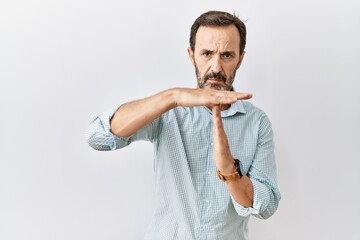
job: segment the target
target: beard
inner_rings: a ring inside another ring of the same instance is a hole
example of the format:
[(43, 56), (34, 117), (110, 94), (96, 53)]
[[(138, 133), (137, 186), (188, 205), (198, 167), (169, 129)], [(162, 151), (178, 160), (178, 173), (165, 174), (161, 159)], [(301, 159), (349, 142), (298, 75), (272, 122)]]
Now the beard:
[[(198, 87), (201, 88), (209, 88), (219, 90), (230, 91), (234, 91), (234, 90), (232, 85), (235, 77), (236, 71), (235, 69), (233, 73), (229, 78), (227, 76), (220, 73), (209, 73), (202, 77), (200, 75), (198, 68), (195, 63), (195, 70), (197, 79)], [(213, 78), (221, 80), (219, 83), (209, 82), (207, 82), (207, 80)]]

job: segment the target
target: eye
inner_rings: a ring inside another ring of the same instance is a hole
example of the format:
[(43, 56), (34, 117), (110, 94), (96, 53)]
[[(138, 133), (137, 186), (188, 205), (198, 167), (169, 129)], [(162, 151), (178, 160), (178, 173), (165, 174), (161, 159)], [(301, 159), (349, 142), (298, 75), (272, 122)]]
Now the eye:
[(230, 53), (224, 53), (222, 54), (223, 58), (228, 59), (232, 58), (233, 55)]
[(212, 52), (210, 51), (205, 51), (201, 54), (206, 57), (210, 57), (212, 54)]

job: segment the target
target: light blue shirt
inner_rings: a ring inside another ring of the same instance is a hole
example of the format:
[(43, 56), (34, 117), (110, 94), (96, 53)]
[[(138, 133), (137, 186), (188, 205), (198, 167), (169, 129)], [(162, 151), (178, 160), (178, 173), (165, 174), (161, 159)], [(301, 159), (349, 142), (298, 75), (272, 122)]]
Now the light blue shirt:
[(225, 131), (227, 135), (232, 155), (241, 161), (243, 169), (251, 179), (254, 189), (254, 202), (251, 208), (243, 207), (235, 201), (228, 191), (224, 183), (216, 176), (216, 168), (212, 157), (213, 125), (211, 111), (206, 107), (177, 107), (167, 112), (129, 137), (118, 137), (110, 132), (109, 122), (116, 109), (101, 115), (92, 122), (87, 131), (87, 140), (90, 146), (97, 150), (113, 150), (125, 147), (135, 141), (144, 140), (152, 142), (154, 147), (155, 197), (155, 211), (145, 237), (146, 240), (239, 240), (248, 239), (247, 225), (250, 215), (265, 219), (269, 217), (276, 211), (280, 198), (276, 177), (276, 166), (274, 156), (273, 134), (269, 120), (265, 113), (248, 102), (238, 101), (221, 113)]

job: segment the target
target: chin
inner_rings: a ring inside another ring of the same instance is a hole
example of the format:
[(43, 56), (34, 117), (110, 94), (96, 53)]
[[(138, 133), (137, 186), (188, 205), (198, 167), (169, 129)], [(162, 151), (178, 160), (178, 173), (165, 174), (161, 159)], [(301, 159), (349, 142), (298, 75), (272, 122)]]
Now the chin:
[(219, 84), (211, 84), (207, 85), (207, 84), (203, 87), (206, 88), (210, 88), (212, 89), (226, 91), (230, 91), (231, 89), (230, 87), (230, 89), (226, 86)]
[(199, 88), (206, 89), (210, 89), (226, 91), (234, 91), (233, 88), (233, 86), (223, 85), (225, 84), (209, 83), (204, 83), (200, 84), (199, 82), (198, 86)]

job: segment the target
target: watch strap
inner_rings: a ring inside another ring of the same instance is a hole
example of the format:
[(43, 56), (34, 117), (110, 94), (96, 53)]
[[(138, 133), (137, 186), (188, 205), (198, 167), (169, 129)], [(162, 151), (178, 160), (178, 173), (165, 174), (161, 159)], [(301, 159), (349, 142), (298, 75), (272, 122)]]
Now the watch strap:
[(228, 174), (225, 174), (223, 173), (219, 170), (217, 170), (217, 174), (220, 180), (225, 181), (234, 181), (241, 178), (244, 174), (242, 173), (241, 164), (239, 160), (238, 159), (234, 159), (234, 164), (236, 171), (232, 173)]
[(237, 171), (233, 173), (228, 174), (224, 174), (219, 170), (217, 170), (217, 174), (220, 180), (225, 181), (223, 182), (228, 181), (234, 181), (241, 178), (238, 172)]

